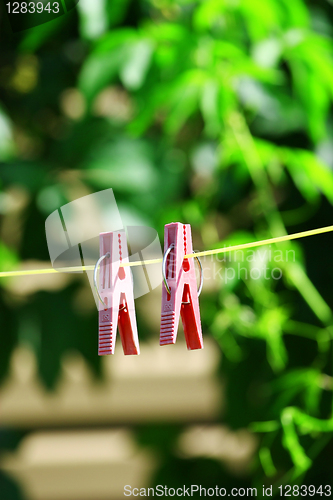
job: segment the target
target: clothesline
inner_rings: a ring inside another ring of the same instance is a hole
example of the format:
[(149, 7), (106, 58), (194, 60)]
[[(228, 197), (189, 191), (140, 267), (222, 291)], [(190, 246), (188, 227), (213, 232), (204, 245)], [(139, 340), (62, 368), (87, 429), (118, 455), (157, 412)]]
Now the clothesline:
[[(268, 239), (257, 241), (215, 249), (208, 250), (185, 255), (185, 258), (199, 257), (219, 254), (256, 247), (293, 240), (316, 235), (322, 234), (333, 231), (333, 225), (325, 227), (301, 232)], [(14, 277), (35, 275), (50, 274), (62, 272), (94, 271), (94, 265), (89, 266), (84, 266), (68, 267), (55, 269), (51, 268), (47, 269), (11, 271), (4, 272), (0, 272), (0, 278), (9, 277)], [(120, 267), (133, 267), (143, 265), (162, 263), (162, 258), (142, 261), (129, 262), (120, 264)]]

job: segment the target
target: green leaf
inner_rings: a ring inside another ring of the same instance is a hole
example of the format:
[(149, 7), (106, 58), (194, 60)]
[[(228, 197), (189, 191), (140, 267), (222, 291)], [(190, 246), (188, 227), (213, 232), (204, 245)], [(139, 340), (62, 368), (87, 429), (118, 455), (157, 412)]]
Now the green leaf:
[(20, 52), (24, 52), (31, 53), (36, 52), (39, 48), (43, 46), (45, 42), (51, 38), (56, 36), (57, 33), (64, 29), (69, 22), (71, 14), (69, 14), (54, 19), (50, 22), (37, 26), (36, 26), (31, 29), (24, 31), (24, 36), (19, 44), (19, 48)]
[(330, 101), (330, 94), (326, 84), (312, 68), (308, 68), (307, 65), (298, 60), (290, 62), (293, 73), (293, 78), (296, 90), (306, 111), (306, 115), (309, 129), (312, 139), (316, 143), (325, 137), (326, 133), (326, 124)]
[(221, 128), (220, 103), (220, 87), (217, 81), (210, 79), (204, 84), (201, 97), (200, 106), (205, 122), (205, 129), (208, 136), (217, 136)]
[(307, 411), (313, 413), (317, 412), (319, 406), (321, 393), (322, 393), (321, 381), (322, 379), (321, 372), (313, 368), (300, 368), (298, 369), (290, 370), (289, 372), (282, 375), (277, 379), (271, 383), (271, 387), (274, 393), (278, 391), (279, 395), (276, 400), (274, 405), (280, 408), (292, 404), (297, 395), (302, 395), (306, 405)]
[(274, 371), (280, 371), (285, 367), (288, 357), (286, 349), (283, 340), (283, 323), (287, 320), (288, 316), (285, 310), (281, 308), (275, 308), (263, 312), (258, 323), (258, 333), (267, 341), (267, 357), (271, 366)]
[(5, 161), (12, 157), (15, 150), (14, 142), (12, 132), (12, 124), (10, 120), (5, 112), (0, 105), (0, 161)]
[(276, 475), (277, 471), (274, 465), (272, 458), (271, 451), (266, 447), (262, 447), (259, 451), (259, 455), (260, 461), (267, 477), (272, 477)]
[(240, 5), (240, 10), (244, 18), (251, 40), (255, 42), (267, 38), (270, 33), (276, 26), (280, 25), (281, 13), (281, 8), (278, 2), (270, 0), (263, 2), (260, 0), (244, 0)]
[(296, 185), (305, 198), (309, 201), (314, 201), (318, 196), (320, 192), (324, 194), (331, 203), (333, 203), (333, 171), (323, 163), (314, 153), (305, 150), (289, 149), (283, 149), (281, 155)]
[(193, 71), (186, 72), (173, 87), (173, 91), (170, 100), (171, 110), (165, 122), (165, 128), (168, 133), (173, 135), (178, 132), (189, 118), (199, 107), (200, 98), (203, 86), (206, 80), (206, 74), (200, 70), (191, 70)]
[(0, 240), (0, 272), (11, 271), (15, 268), (19, 261), (19, 259), (17, 253), (12, 249), (11, 249), (2, 242)]
[(198, 6), (194, 13), (193, 19), (193, 23), (196, 30), (201, 31), (205, 31), (215, 25), (223, 25), (223, 16), (224, 12), (227, 8), (228, 2), (225, 0), (205, 0)]
[(106, 10), (108, 18), (108, 22), (109, 26), (113, 27), (122, 22), (127, 12), (131, 0), (106, 0)]
[(300, 443), (295, 427), (293, 420), (293, 408), (285, 408), (282, 412), (281, 417), (281, 421), (284, 432), (283, 441), (284, 446), (289, 452), (295, 466), (298, 474), (305, 471), (310, 468), (312, 462), (307, 456), (303, 448)]
[(79, 87), (87, 99), (89, 105), (97, 94), (116, 77), (130, 53), (131, 43), (136, 40), (137, 36), (133, 30), (124, 29), (109, 33), (98, 42), (95, 48), (83, 64), (78, 81)]
[(290, 26), (302, 28), (308, 28), (310, 19), (309, 11), (305, 3), (301, 0), (294, 0), (291, 2), (288, 0), (281, 0), (281, 4), (285, 10), (285, 25)]
[(153, 44), (147, 39), (141, 39), (131, 44), (130, 48), (128, 49), (127, 56), (121, 66), (120, 73), (120, 77), (125, 87), (129, 90), (136, 90), (140, 88), (143, 83), (150, 64), (153, 51)]
[(94, 0), (92, 3), (88, 0), (80, 0), (77, 7), (79, 13), (80, 23), (80, 32), (83, 38), (85, 38), (89, 40), (93, 40), (98, 38), (105, 33), (107, 27), (106, 4), (105, 0)]
[(141, 141), (124, 139), (101, 147), (95, 151), (93, 155), (86, 160), (85, 169), (82, 173), (84, 178), (100, 188), (104, 188), (112, 186), (114, 189), (126, 192), (146, 192), (156, 187), (158, 178), (155, 170), (152, 158), (152, 152), (148, 144)]

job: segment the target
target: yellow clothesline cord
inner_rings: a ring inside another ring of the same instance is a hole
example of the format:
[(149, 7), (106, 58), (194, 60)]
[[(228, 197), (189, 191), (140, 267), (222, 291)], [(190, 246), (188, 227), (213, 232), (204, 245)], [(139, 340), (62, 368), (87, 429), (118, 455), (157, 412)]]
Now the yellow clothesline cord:
[(306, 231), (269, 239), (237, 245), (227, 247), (213, 250), (204, 251), (186, 255), (185, 258), (188, 258), (196, 256), (198, 257), (207, 255), (211, 255), (215, 254), (224, 253), (231, 251), (241, 250), (271, 244), (298, 239), (306, 237), (325, 233), (333, 231), (333, 226), (328, 226), (326, 227), (320, 228)]
[[(198, 257), (224, 253), (251, 248), (298, 239), (311, 236), (327, 233), (333, 231), (333, 226), (329, 226), (320, 228), (282, 236), (248, 243), (194, 253), (185, 255), (185, 258)], [(51, 268), (47, 269), (11, 271), (7, 272), (0, 272), (0, 278), (5, 277), (12, 277), (36, 275), (51, 274), (62, 272), (71, 272), (94, 271), (94, 265), (90, 266), (82, 266), (61, 268), (55, 269)], [(162, 263), (162, 259), (153, 259), (151, 260), (131, 262), (120, 264), (120, 267), (133, 267), (143, 265)]]

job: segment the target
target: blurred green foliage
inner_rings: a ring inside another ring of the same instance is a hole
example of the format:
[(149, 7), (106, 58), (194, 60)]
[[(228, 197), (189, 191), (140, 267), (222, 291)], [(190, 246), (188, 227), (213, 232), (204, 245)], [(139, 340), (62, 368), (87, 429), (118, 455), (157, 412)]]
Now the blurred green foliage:
[[(0, 88), (0, 153), (1, 271), (24, 259), (48, 260), (43, 221), (50, 212), (77, 196), (112, 186), (119, 205), (143, 223), (157, 228), (162, 238), (164, 223), (177, 220), (191, 223), (196, 247), (203, 249), (270, 237), (331, 224), (333, 196), (333, 133), (332, 110), (333, 84), (333, 16), (329, 1), (283, 0), (94, 0), (80, 4), (75, 12), (17, 36), (12, 34), (5, 16), (1, 19)], [(219, 292), (203, 294), (201, 309), (205, 334), (213, 336), (225, 355), (219, 373), (227, 383), (227, 413), (222, 418), (233, 428), (248, 427), (260, 436), (260, 445), (251, 481), (255, 485), (289, 483), (329, 484), (332, 429), (332, 297), (331, 234), (280, 245), (279, 250), (295, 252), (295, 259), (279, 263), (284, 279), (234, 279), (221, 284)], [(41, 292), (29, 298), (23, 307), (9, 299), (5, 283), (1, 292), (0, 319), (2, 327), (1, 378), (5, 378), (11, 353), (19, 341), (29, 342), (37, 354), (41, 379), (51, 389), (56, 383), (62, 354), (70, 348), (81, 352), (98, 375), (99, 367), (92, 338), (96, 312), (83, 317), (71, 301), (79, 284), (54, 292)], [(156, 480), (171, 486), (180, 484), (178, 469), (189, 482), (205, 469), (218, 478), (221, 466), (176, 459), (162, 438), (145, 445), (157, 447), (164, 458)], [(145, 441), (146, 429), (137, 430), (138, 442)], [(16, 235), (7, 229), (11, 221), (19, 226)], [(21, 210), (10, 203), (18, 198)], [(233, 477), (231, 486), (244, 483)], [(237, 258), (227, 264), (237, 268)], [(250, 262), (241, 263), (250, 271)], [(266, 262), (271, 271), (275, 262)]]

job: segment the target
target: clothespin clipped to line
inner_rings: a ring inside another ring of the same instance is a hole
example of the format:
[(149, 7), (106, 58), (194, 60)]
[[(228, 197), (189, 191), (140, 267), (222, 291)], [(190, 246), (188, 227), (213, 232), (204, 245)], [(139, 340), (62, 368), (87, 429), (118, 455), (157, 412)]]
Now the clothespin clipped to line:
[[(139, 345), (135, 312), (132, 275), (129, 267), (120, 267), (121, 264), (128, 262), (128, 252), (126, 235), (124, 231), (100, 233), (100, 257), (95, 266), (94, 273), (94, 285), (99, 301), (99, 339), (98, 354), (103, 355), (114, 354), (117, 328), (118, 327), (125, 355), (135, 354), (139, 354)], [(100, 274), (99, 287), (97, 284), (97, 272), (100, 264)]]
[[(98, 355), (114, 354), (117, 326), (119, 331), (125, 355), (130, 354), (139, 354), (139, 347), (134, 305), (133, 281), (130, 269), (126, 265), (128, 261), (128, 254), (125, 231), (100, 233), (100, 257), (94, 268), (94, 284), (99, 301), (99, 344)], [(183, 324), (187, 346), (190, 350), (203, 348), (202, 333), (198, 298), (202, 290), (203, 280), (202, 266), (199, 258), (195, 257), (199, 264), (200, 270), (200, 285), (198, 291), (193, 258), (184, 259), (187, 253), (193, 253), (191, 230), (190, 224), (172, 223), (165, 226), (164, 258), (162, 264), (162, 270), (164, 285), (162, 292), (162, 304), (160, 338), (160, 345), (174, 344), (176, 342), (179, 317), (181, 316)], [(97, 282), (97, 273), (100, 265), (100, 275), (99, 286)]]
[(202, 333), (198, 298), (201, 292), (203, 284), (203, 278), (202, 267), (199, 257), (194, 257), (199, 264), (200, 272), (200, 281), (199, 290), (197, 290), (197, 285), (193, 258), (185, 259), (185, 255), (193, 253), (191, 232), (191, 228), (189, 224), (184, 225), (180, 223), (173, 223), (165, 225), (164, 242), (164, 255), (162, 267), (164, 286), (162, 290), (162, 303), (160, 337), (160, 345), (174, 344), (176, 341), (179, 318), (180, 314), (182, 319), (187, 346), (189, 350), (198, 349), (203, 349), (203, 344)]

